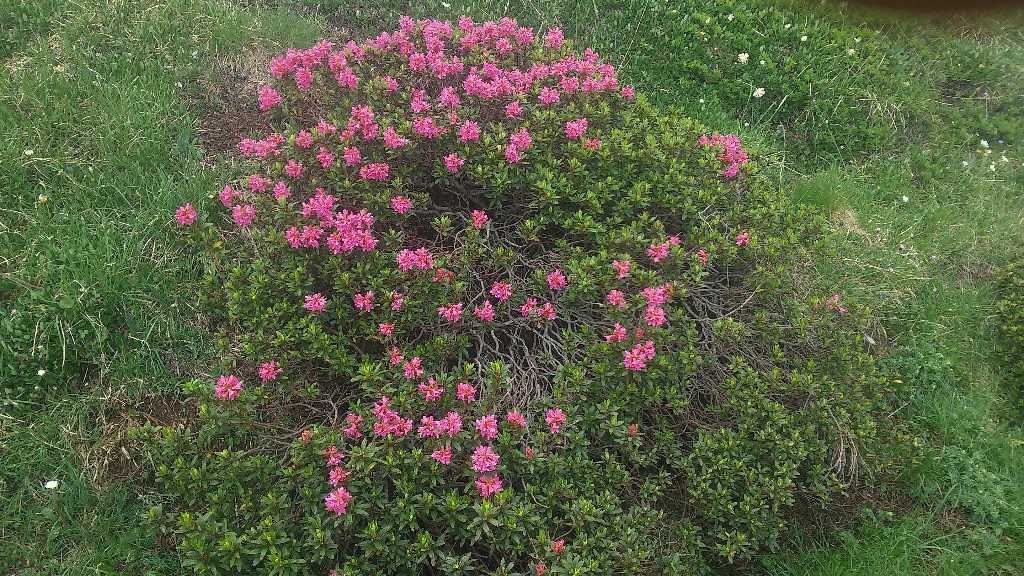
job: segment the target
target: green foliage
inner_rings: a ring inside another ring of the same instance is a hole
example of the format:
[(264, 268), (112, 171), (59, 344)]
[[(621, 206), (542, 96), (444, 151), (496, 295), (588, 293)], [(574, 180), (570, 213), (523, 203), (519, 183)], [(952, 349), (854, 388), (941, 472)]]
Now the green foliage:
[(999, 328), (1004, 341), (1005, 359), (1009, 366), (1011, 383), (1015, 382), (1018, 393), (1024, 392), (1024, 262), (1018, 262), (1005, 268), (1000, 275), (1000, 286), (1002, 297), (995, 306), (999, 319)]

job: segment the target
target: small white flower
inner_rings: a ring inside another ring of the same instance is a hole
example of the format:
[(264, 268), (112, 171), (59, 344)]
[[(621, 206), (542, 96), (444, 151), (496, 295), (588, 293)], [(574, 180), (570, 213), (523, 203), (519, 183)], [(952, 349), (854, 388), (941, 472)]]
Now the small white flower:
[(909, 201), (909, 197), (907, 195), (903, 195), (902, 197), (902, 201), (905, 203), (907, 203)]
[(805, 35), (802, 35), (800, 39), (801, 42), (806, 42), (808, 39), (809, 38)]
[(764, 96), (766, 92), (766, 90), (762, 87), (758, 87), (753, 93), (753, 97), (756, 98), (760, 98)]
[(45, 483), (44, 486), (47, 489), (56, 489), (59, 485), (59, 481), (55, 480), (50, 480)]
[(860, 43), (861, 39), (860, 37), (855, 37), (854, 39), (855, 43)]
[(967, 160), (964, 160), (963, 162), (963, 166), (968, 166), (968, 164), (969, 164)]
[(705, 102), (705, 101), (702, 97), (700, 100), (699, 98), (699, 103), (702, 104), (706, 103)]
[(994, 171), (996, 170), (996, 166), (993, 162), (991, 165), (990, 163), (990, 171)]
[(707, 18), (705, 23), (708, 24), (710, 24), (710, 18)]
[(746, 53), (740, 53), (737, 58), (737, 60), (740, 64), (744, 64), (748, 61), (749, 57), (750, 56)]
[(440, 5), (446, 9), (448, 9), (452, 6), (447, 2), (441, 2)]
[(989, 144), (987, 140), (982, 139), (980, 142), (980, 146), (983, 148), (989, 148)]
[(730, 14), (727, 16), (727, 20), (729, 21), (732, 21), (734, 18), (734, 14)]
[(749, 122), (744, 122), (743, 126), (745, 127), (749, 127)]
[(788, 29), (792, 26), (790, 25), (792, 24), (788, 23), (784, 25), (784, 29)]
[(855, 49), (851, 48), (847, 50), (847, 54), (850, 56), (854, 55), (856, 51)]
[(37, 372), (37, 376), (41, 377), (45, 375), (48, 372), (44, 369), (39, 369)]
[(1005, 163), (1010, 161), (1009, 160), (1004, 153), (1002, 156), (1001, 154), (1000, 160)]
[(40, 194), (38, 197), (38, 201), (40, 204), (45, 203), (48, 201), (48, 197), (44, 194)]
[(761, 65), (765, 65), (765, 60), (760, 60), (759, 63)]
[(24, 155), (27, 156), (31, 156), (34, 154), (34, 150), (30, 149), (26, 149), (25, 151), (24, 149)]

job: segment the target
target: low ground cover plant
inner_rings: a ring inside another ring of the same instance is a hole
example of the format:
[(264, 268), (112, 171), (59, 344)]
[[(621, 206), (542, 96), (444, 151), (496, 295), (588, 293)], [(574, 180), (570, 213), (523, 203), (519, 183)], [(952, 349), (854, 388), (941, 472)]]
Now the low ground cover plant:
[(1018, 394), (1024, 391), (1024, 261), (1008, 265), (1000, 274), (1000, 286), (1002, 297), (997, 304), (1000, 330), (1003, 337), (1005, 359), (1008, 364), (1010, 372), (1010, 381), (1014, 386)]
[(711, 563), (739, 561), (776, 544), (794, 506), (825, 502), (852, 480), (874, 435), (882, 383), (857, 331), (857, 307), (800, 272), (825, 225), (771, 186), (736, 136), (713, 134), (689, 118), (656, 112), (592, 50), (575, 51), (558, 28), (537, 32), (507, 18), (497, 22), (415, 20), (406, 16), (397, 28), (368, 39), (289, 50), (269, 62), (274, 81), (257, 98), (277, 130), (240, 142), (245, 176), (223, 188), (209, 206), (182, 205), (173, 218), (209, 259), (206, 304), (217, 320), (225, 356), (212, 375), (185, 387), (197, 409), (193, 426), (146, 427), (140, 432), (166, 500), (148, 515), (173, 540), (186, 565), (208, 574), (553, 573), (676, 573)]

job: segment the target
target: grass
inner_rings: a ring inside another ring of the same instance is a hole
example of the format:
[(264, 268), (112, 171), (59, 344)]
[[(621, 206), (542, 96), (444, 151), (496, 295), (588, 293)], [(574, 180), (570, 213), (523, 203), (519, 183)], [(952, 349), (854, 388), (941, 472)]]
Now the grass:
[[(138, 485), (126, 428), (152, 415), (146, 400), (215, 362), (213, 346), (195, 320), (195, 288), (200, 262), (184, 250), (167, 216), (183, 202), (200, 203), (218, 181), (217, 163), (204, 155), (198, 133), (206, 94), (225, 92), (217, 64), (240, 53), (261, 55), (291, 44), (303, 45), (339, 29), (363, 37), (403, 14), (443, 16), (445, 12), (495, 18), (509, 13), (534, 26), (559, 25), (580, 44), (593, 45), (660, 106), (678, 106), (722, 131), (734, 131), (764, 154), (771, 173), (800, 200), (830, 213), (838, 235), (838, 257), (818, 263), (818, 272), (848, 300), (870, 306), (879, 320), (864, 329), (888, 351), (886, 362), (903, 376), (895, 392), (895, 417), (921, 441), (918, 456), (884, 486), (914, 494), (910, 509), (888, 511), (867, 505), (859, 528), (839, 533), (803, 526), (787, 551), (761, 559), (760, 570), (769, 574), (1013, 574), (1024, 570), (1024, 439), (1010, 386), (994, 357), (993, 272), (1023, 254), (1017, 239), (1024, 236), (1024, 83), (1024, 16), (933, 19), (887, 15), (803, 3), (717, 0), (699, 3), (644, 0), (452, 1), (450, 9), (408, 0), (298, 1), (267, 5), (212, 1), (0, 2), (0, 179), (8, 187), (0, 212), (1, 388), (37, 391), (33, 401), (0, 406), (0, 572), (13, 574), (176, 573), (177, 565), (138, 521), (154, 496)], [(732, 63), (740, 51), (778, 63), (781, 73)], [(818, 96), (795, 107), (779, 100), (802, 81)], [(764, 99), (752, 99), (747, 89), (764, 85), (769, 92)], [(43, 488), (48, 479), (60, 479), (59, 489)]]

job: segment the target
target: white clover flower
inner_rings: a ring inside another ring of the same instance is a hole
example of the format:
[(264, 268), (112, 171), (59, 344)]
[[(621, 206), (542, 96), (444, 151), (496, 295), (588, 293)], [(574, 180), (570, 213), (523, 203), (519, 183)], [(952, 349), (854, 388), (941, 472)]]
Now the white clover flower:
[(1000, 160), (1005, 163), (1010, 161), (1009, 160), (1004, 153), (1002, 156), (1001, 154)]
[(991, 165), (990, 163), (990, 171), (994, 171), (996, 170), (996, 166), (993, 162)]
[(740, 53), (737, 58), (737, 60), (740, 64), (744, 64), (748, 61), (749, 57), (749, 54), (745, 53)]
[(700, 104), (704, 104), (705, 102), (706, 101), (702, 98), (700, 98), (699, 101)]
[(903, 195), (902, 197), (902, 201), (905, 203), (909, 202), (909, 198), (907, 195)]
[(24, 155), (27, 156), (31, 156), (34, 154), (34, 150), (32, 149), (28, 149), (24, 150)]
[(753, 97), (755, 98), (759, 98), (763, 97), (766, 93), (766, 90), (762, 87), (758, 87), (753, 93)]
[(809, 38), (805, 35), (802, 35), (800, 39), (801, 42), (806, 42), (808, 39)]
[(765, 60), (760, 60), (759, 63), (761, 65), (765, 65)]
[(727, 16), (727, 20), (729, 21), (732, 21), (734, 18), (734, 14), (730, 14)]
[(44, 369), (39, 369), (37, 372), (37, 376), (41, 377), (45, 375), (48, 372)]
[(983, 139), (981, 140), (980, 141), (980, 146), (983, 148), (989, 148), (989, 144), (987, 140)]
[(855, 49), (851, 48), (847, 50), (847, 54), (850, 56), (854, 55), (856, 51)]
[(963, 161), (963, 166), (968, 166), (969, 162), (966, 160)]
[(854, 39), (855, 43), (860, 43), (861, 39), (860, 37), (855, 37)]
[(44, 486), (47, 489), (56, 489), (59, 485), (59, 481), (55, 480), (50, 480), (45, 483)]
[(788, 23), (784, 25), (784, 29), (788, 29), (792, 26), (790, 25), (792, 24)]
[(446, 9), (448, 9), (452, 6), (447, 2), (441, 2), (440, 5)]

